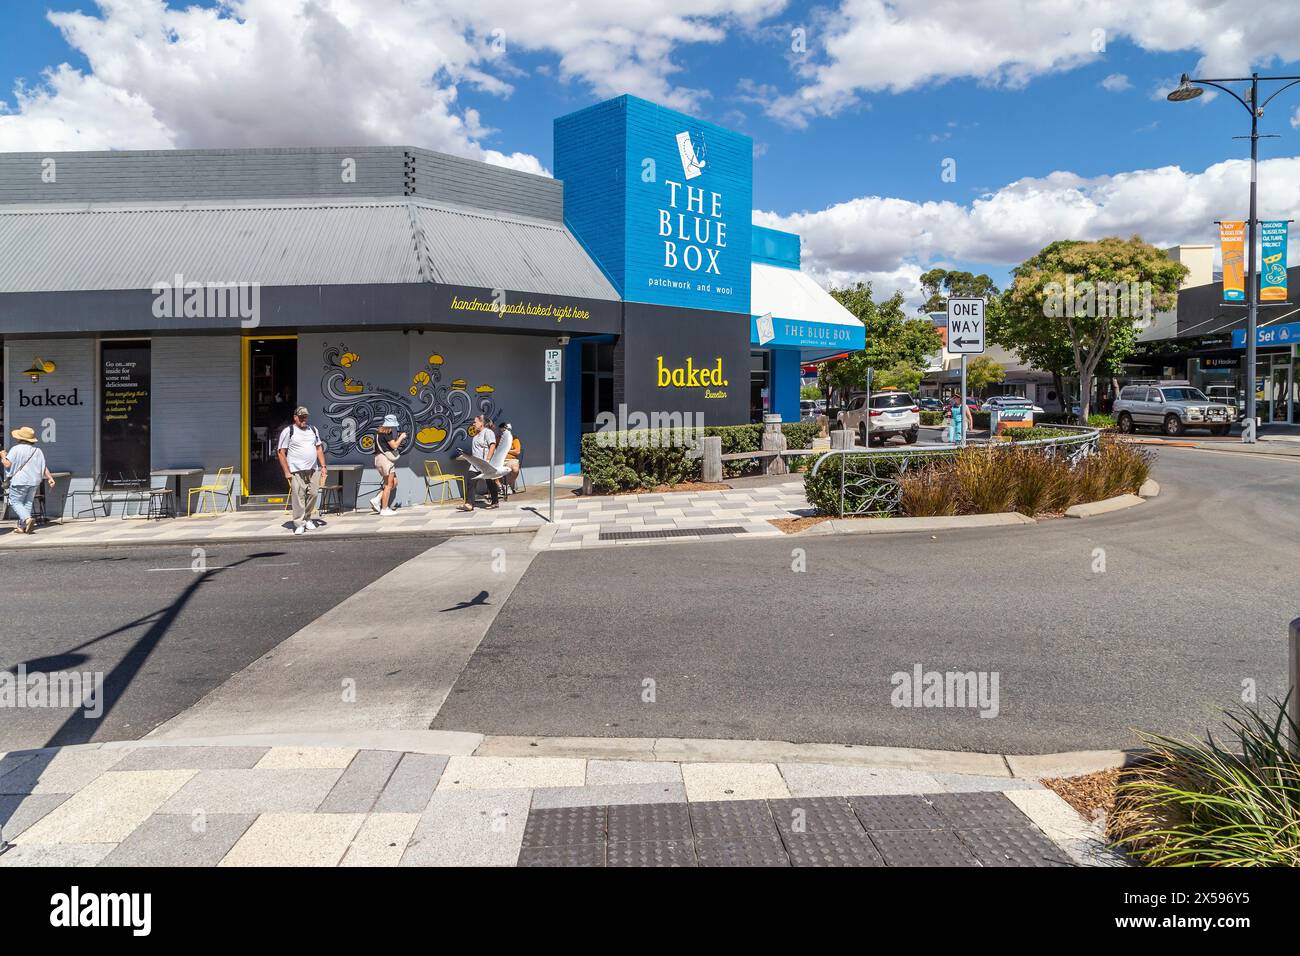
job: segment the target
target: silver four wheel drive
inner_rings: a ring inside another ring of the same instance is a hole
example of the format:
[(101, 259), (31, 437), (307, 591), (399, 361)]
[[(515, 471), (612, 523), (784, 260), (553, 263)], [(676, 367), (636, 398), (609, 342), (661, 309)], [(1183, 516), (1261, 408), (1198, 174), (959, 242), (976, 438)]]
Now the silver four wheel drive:
[(1120, 432), (1131, 433), (1140, 427), (1157, 427), (1166, 435), (1179, 435), (1188, 429), (1205, 429), (1216, 435), (1226, 435), (1236, 416), (1236, 410), (1229, 405), (1209, 399), (1200, 390), (1185, 383), (1164, 382), (1148, 385), (1129, 385), (1122, 388), (1112, 410)]

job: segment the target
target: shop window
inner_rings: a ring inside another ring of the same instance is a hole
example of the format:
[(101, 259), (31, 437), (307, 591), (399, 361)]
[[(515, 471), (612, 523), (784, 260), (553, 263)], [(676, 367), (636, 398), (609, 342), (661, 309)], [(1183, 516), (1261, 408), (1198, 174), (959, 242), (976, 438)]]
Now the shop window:
[(99, 398), (100, 422), (100, 471), (104, 474), (106, 487), (133, 488), (149, 485), (151, 469), (151, 343), (147, 340), (133, 341), (105, 341), (101, 343), (100, 393)]
[(761, 422), (763, 414), (770, 410), (771, 396), (771, 352), (767, 350), (752, 350), (750, 360), (751, 387), (750, 392), (750, 423)]
[(583, 432), (594, 431), (597, 416), (604, 412), (614, 413), (614, 342), (583, 343), (582, 352), (582, 380), (581, 415)]

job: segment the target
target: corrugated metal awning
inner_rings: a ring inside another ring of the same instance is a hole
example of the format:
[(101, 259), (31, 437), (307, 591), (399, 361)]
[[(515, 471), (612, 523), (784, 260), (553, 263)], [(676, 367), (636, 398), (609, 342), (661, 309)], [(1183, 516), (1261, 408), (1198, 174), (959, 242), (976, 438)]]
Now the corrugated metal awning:
[(188, 282), (245, 282), (271, 286), (354, 285), (428, 282), (610, 300), (618, 300), (617, 292), (563, 224), (404, 198), (338, 203), (316, 201), (263, 203), (235, 202), (0, 206), (0, 293), (149, 289), (180, 274)]

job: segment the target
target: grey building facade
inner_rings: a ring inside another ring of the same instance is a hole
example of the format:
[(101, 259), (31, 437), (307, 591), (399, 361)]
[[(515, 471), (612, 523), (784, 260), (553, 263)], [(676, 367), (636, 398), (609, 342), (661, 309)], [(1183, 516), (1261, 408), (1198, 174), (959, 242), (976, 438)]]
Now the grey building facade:
[[(433, 459), (450, 472), (476, 412), (511, 421), (522, 442), (525, 480), (542, 478), (547, 460), (548, 411), (542, 352), (567, 335), (565, 399), (576, 410), (584, 341), (616, 341), (624, 326), (620, 296), (563, 223), (564, 185), (559, 181), (409, 147), (0, 154), (0, 321), (5, 431), (28, 424), (41, 434), (52, 471), (68, 473), (48, 502), (49, 511), (70, 515), (84, 508), (95, 475), (129, 484), (162, 469), (201, 469), (192, 482), (215, 480), (218, 468), (235, 468), (238, 497), (283, 494), (273, 443), (296, 403), (310, 407), (333, 464), (361, 464), (352, 496), (376, 487), (371, 436), (382, 416), (396, 413), (413, 442), (400, 470), (399, 502), (424, 500), (423, 462)], [(560, 462), (576, 470), (576, 414), (561, 416)]]

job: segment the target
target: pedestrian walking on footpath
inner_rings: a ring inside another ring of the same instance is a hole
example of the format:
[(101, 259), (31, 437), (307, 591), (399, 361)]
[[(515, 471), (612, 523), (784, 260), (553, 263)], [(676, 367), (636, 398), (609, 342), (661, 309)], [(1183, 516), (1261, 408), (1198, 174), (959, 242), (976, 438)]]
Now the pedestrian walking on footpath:
[(396, 464), (407, 436), (405, 432), (396, 432), (400, 425), (396, 415), (388, 414), (373, 436), (374, 458), (374, 465), (379, 473), (382, 484), (380, 493), (370, 499), (371, 511), (383, 516), (390, 516), (397, 513), (390, 505), (397, 486)]
[(11, 436), (19, 442), (7, 452), (0, 450), (0, 462), (3, 466), (8, 487), (8, 501), (17, 519), (16, 533), (31, 534), (35, 529), (35, 520), (32, 513), (36, 493), (41, 481), (45, 480), (50, 488), (54, 487), (55, 482), (48, 469), (44, 453), (37, 445), (36, 432), (30, 427), (24, 426), (11, 431)]
[(317, 506), (320, 487), (327, 473), (323, 443), (316, 428), (309, 424), (309, 410), (301, 406), (295, 409), (292, 422), (281, 432), (277, 445), (278, 457), (289, 487), (295, 535), (301, 535), (311, 528), (316, 528), (325, 524), (317, 516)]

